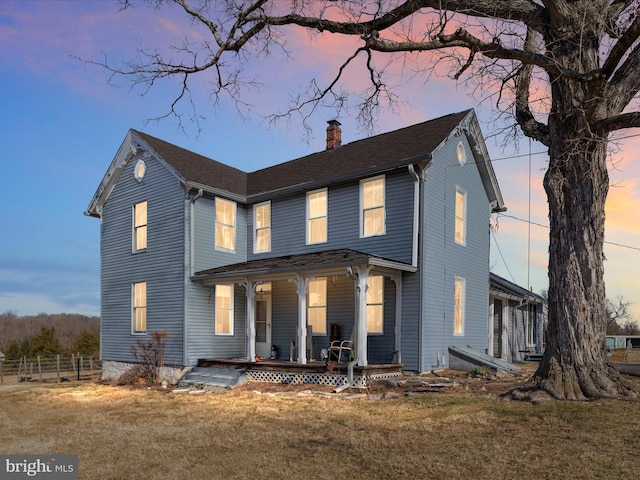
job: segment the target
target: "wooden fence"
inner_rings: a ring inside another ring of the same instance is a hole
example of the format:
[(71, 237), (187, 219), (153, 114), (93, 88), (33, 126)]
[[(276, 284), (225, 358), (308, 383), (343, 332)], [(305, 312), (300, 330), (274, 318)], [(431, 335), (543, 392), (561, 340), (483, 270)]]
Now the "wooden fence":
[(78, 380), (99, 374), (102, 366), (100, 360), (90, 356), (74, 355), (72, 353), (71, 357), (62, 357), (58, 355), (54, 358), (42, 358), (39, 356), (31, 359), (24, 357), (18, 360), (10, 360), (0, 361), (0, 384), (5, 383), (5, 376), (8, 381), (22, 382), (29, 381), (37, 381), (41, 382), (50, 381), (55, 381), (59, 382), (63, 381)]

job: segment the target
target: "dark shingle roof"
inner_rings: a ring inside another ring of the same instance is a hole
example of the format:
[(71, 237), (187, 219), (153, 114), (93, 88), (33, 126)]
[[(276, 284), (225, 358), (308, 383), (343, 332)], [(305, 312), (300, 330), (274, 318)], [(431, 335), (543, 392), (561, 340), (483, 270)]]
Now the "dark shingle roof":
[(247, 174), (240, 170), (182, 148), (147, 134), (136, 131), (139, 136), (150, 146), (154, 149), (159, 156), (168, 163), (181, 175), (187, 180), (214, 187), (244, 196), (247, 189)]
[(377, 169), (382, 170), (389, 167), (407, 164), (409, 160), (432, 153), (470, 111), (468, 110), (415, 125), (353, 142), (331, 150), (316, 153), (294, 160), (260, 170), (249, 175), (248, 190), (249, 195), (275, 190), (293, 185), (299, 185), (323, 178), (339, 177), (354, 173)]
[(383, 134), (356, 141), (331, 150), (316, 153), (250, 173), (245, 172), (176, 146), (141, 132), (135, 132), (182, 176), (188, 181), (221, 189), (244, 196), (254, 195), (324, 180), (343, 178), (368, 172), (382, 171), (406, 165), (430, 155), (468, 114), (470, 109)]

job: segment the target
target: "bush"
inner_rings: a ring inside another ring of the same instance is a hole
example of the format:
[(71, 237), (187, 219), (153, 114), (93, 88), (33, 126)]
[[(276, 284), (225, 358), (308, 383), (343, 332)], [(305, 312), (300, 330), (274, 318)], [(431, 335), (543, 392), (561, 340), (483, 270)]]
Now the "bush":
[(161, 371), (164, 366), (165, 352), (165, 348), (169, 333), (165, 331), (157, 331), (151, 333), (148, 338), (137, 340), (136, 345), (132, 348), (135, 359), (139, 362), (142, 368), (139, 376), (143, 378), (149, 383), (155, 384), (160, 383)]

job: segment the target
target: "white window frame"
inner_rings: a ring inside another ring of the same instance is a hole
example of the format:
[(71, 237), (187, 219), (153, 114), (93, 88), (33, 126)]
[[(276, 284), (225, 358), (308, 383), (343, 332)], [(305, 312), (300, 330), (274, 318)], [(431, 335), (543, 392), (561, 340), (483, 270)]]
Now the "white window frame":
[[(384, 335), (384, 289), (385, 277), (382, 275), (370, 275), (368, 279), (367, 298), (367, 333), (370, 335)], [(370, 320), (370, 311), (375, 308), (380, 310), (380, 329), (378, 330), (373, 329)], [(375, 281), (380, 283), (379, 300), (373, 297), (374, 292), (372, 286), (372, 279), (376, 279)]]
[[(215, 319), (214, 334), (217, 336), (234, 336), (234, 284), (220, 284), (215, 286)], [(219, 295), (220, 291), (220, 287), (229, 288), (229, 306), (220, 306), (218, 299), (223, 297)], [(225, 331), (219, 328), (219, 314), (223, 312), (228, 313), (229, 319), (229, 331)]]
[[(456, 186), (454, 205), (454, 237), (455, 243), (466, 247), (467, 219), (467, 191), (461, 187)], [(460, 196), (462, 200), (461, 211), (458, 211), (458, 199)]]
[[(214, 233), (215, 237), (214, 241), (216, 250), (220, 250), (232, 252), (235, 252), (236, 234), (237, 212), (237, 203), (220, 197), (215, 197), (215, 231)], [(225, 245), (218, 245), (218, 232), (219, 228), (224, 229), (230, 229), (232, 236), (231, 242), (232, 244), (230, 248)], [(218, 220), (218, 216), (219, 208), (222, 208), (223, 204), (226, 204), (232, 207), (232, 223), (227, 223)]]
[[(147, 331), (148, 307), (147, 309), (148, 296), (147, 294), (148, 286), (147, 282), (136, 282), (131, 284), (131, 335), (146, 335)], [(144, 330), (138, 328), (138, 313), (143, 314)], [(144, 286), (144, 295), (139, 295), (143, 292), (139, 292), (138, 286)]]
[[(465, 328), (466, 291), (466, 280), (462, 277), (456, 276), (454, 281), (453, 304), (453, 336), (464, 336)], [(458, 301), (458, 295), (456, 295), (458, 288), (460, 289), (459, 302)]]
[[(307, 323), (312, 326), (312, 332), (313, 336), (327, 336), (327, 305), (328, 301), (327, 296), (327, 277), (319, 277), (310, 280), (307, 286)], [(323, 292), (321, 292), (320, 296), (317, 300), (311, 297), (314, 294), (312, 285), (323, 285)], [(320, 313), (323, 319), (323, 325), (317, 325), (312, 323), (312, 313)]]
[[(258, 253), (271, 252), (271, 201), (266, 201), (253, 206), (253, 222), (254, 226), (253, 247), (253, 252)], [(258, 209), (267, 208), (267, 219), (268, 223), (262, 226), (258, 226)], [(259, 237), (261, 233), (266, 235), (268, 239), (268, 248), (259, 249)]]
[[(306, 197), (306, 244), (309, 245), (314, 244), (327, 243), (328, 239), (328, 189), (326, 188), (316, 190), (307, 192)], [(324, 215), (311, 216), (311, 197), (318, 195), (324, 195)], [(323, 220), (324, 220), (324, 225), (323, 238), (318, 240), (312, 240), (312, 234), (314, 231), (311, 225)]]
[[(360, 238), (384, 235), (386, 234), (386, 179), (384, 175), (373, 177), (361, 180), (359, 189), (360, 215), (359, 222), (360, 220)], [(364, 196), (365, 185), (378, 181), (382, 181), (382, 200), (380, 204), (376, 204), (365, 207), (365, 194)], [(366, 212), (372, 211), (381, 209), (382, 213), (382, 231), (373, 233), (365, 234), (365, 220)]]
[[(148, 247), (148, 201), (142, 201), (144, 202), (139, 202), (133, 205), (132, 214), (132, 251), (135, 253), (146, 251)], [(138, 208), (142, 206), (143, 204), (145, 209), (144, 214), (144, 221), (138, 224)], [(144, 235), (144, 247), (139, 247), (138, 234)]]

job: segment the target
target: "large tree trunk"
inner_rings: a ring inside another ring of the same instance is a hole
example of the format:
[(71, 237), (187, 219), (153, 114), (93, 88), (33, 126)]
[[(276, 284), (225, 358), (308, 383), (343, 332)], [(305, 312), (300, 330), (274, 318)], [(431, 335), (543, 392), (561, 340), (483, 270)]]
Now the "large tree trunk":
[[(518, 393), (541, 395), (557, 399), (581, 400), (606, 397), (637, 396), (640, 391), (637, 385), (623, 378), (615, 368), (608, 363), (606, 352), (606, 320), (603, 247), (604, 241), (605, 207), (609, 184), (606, 159), (607, 153), (607, 134), (598, 134), (594, 127), (599, 120), (617, 112), (612, 99), (603, 95), (603, 78), (597, 75), (581, 77), (548, 72), (552, 103), (548, 119), (549, 166), (544, 179), (544, 187), (548, 197), (550, 226), (549, 249), (549, 270), (547, 345), (542, 361), (528, 388), (522, 389)], [(607, 2), (559, 2), (543, 35), (549, 58), (553, 58), (559, 66), (573, 72), (596, 72), (600, 66), (599, 40), (603, 37)], [(589, 10), (590, 22), (582, 22), (585, 10)]]
[(605, 204), (609, 184), (606, 162), (607, 147), (606, 138), (585, 134), (579, 119), (582, 115), (578, 111), (573, 117), (565, 117), (558, 123), (550, 145), (550, 161), (544, 184), (549, 203), (550, 234), (549, 243), (549, 272), (547, 344), (543, 358), (530, 387), (512, 393), (515, 398), (549, 396), (555, 399), (581, 400), (608, 397), (637, 396), (638, 387), (624, 379), (615, 368), (608, 363), (605, 344), (606, 334), (605, 286), (603, 277)]

